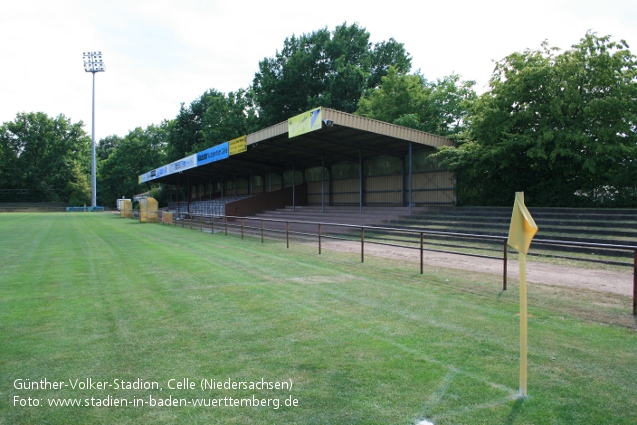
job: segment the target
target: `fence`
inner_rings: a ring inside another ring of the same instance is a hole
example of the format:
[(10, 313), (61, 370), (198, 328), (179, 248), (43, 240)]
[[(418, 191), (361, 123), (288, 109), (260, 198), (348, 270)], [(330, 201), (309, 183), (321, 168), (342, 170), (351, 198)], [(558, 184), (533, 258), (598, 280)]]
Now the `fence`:
[[(209, 229), (214, 236), (216, 222), (217, 230), (221, 227), (226, 237), (230, 228), (238, 229), (243, 240), (246, 231), (253, 232), (259, 235), (263, 244), (266, 231), (269, 235), (276, 234), (285, 234), (286, 246), (290, 248), (290, 236), (293, 235), (316, 240), (318, 245), (318, 254), (322, 254), (322, 239), (336, 239), (350, 241), (354, 239), (325, 234), (325, 228), (339, 228), (359, 232), (361, 263), (365, 260), (365, 244), (370, 243), (410, 249), (417, 249), (419, 253), (419, 260), (420, 274), (424, 273), (424, 251), (438, 251), (425, 247), (425, 237), (440, 236), (451, 238), (471, 239), (494, 242), (502, 246), (502, 257), (463, 252), (453, 252), (453, 254), (501, 260), (503, 265), (502, 280), (503, 291), (507, 289), (508, 248), (507, 243), (507, 237), (475, 234), (420, 230), (332, 223), (288, 220), (282, 220), (250, 217), (219, 215), (199, 216), (198, 220), (194, 219), (186, 220), (187, 214), (183, 213), (178, 220), (183, 228), (188, 224), (191, 229), (198, 227), (200, 231)], [(608, 249), (631, 252), (633, 260), (632, 264), (622, 263), (622, 265), (633, 267), (633, 286), (632, 309), (633, 315), (637, 315), (637, 246), (630, 245), (580, 242), (540, 239), (533, 239), (533, 245), (540, 244), (567, 247), (591, 248)], [(413, 238), (414, 244), (409, 245), (370, 241), (366, 240), (366, 231), (383, 231), (406, 235)], [(290, 224), (298, 225), (299, 229), (290, 231)], [(260, 226), (246, 225), (246, 222), (251, 223), (257, 222)], [(265, 223), (270, 223), (271, 227), (266, 229)], [(173, 225), (178, 225), (176, 220)]]
[(229, 203), (248, 198), (250, 196), (239, 196), (235, 197), (228, 197), (211, 200), (190, 201), (190, 203), (184, 202), (170, 202), (167, 208), (177, 216), (181, 217), (200, 216), (208, 217), (213, 216), (221, 216), (225, 214), (225, 206)]

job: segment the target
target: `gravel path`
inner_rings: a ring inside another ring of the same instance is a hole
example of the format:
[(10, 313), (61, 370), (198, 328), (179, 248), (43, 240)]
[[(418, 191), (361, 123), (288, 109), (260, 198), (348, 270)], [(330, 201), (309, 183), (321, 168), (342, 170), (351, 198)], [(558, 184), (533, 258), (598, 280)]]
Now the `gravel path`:
[[(614, 293), (631, 297), (633, 293), (633, 270), (627, 267), (625, 271), (598, 270), (554, 265), (527, 261), (527, 282), (532, 282), (563, 286), (576, 287), (597, 291)], [(502, 275), (502, 261), (461, 255), (425, 251), (423, 255), (423, 264), (430, 266), (435, 266)], [(373, 244), (365, 244), (365, 255), (386, 257), (419, 262), (419, 250), (384, 246)], [(360, 242), (324, 240), (322, 248), (347, 252), (360, 252)], [(507, 276), (516, 280), (519, 276), (519, 266), (517, 262), (509, 259)]]

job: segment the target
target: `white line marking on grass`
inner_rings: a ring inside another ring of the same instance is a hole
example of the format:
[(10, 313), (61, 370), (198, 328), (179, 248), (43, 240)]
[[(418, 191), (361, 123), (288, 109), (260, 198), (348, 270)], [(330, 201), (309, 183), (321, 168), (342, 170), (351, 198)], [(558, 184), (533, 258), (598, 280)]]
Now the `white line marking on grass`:
[(426, 402), (424, 408), (427, 409), (438, 404), (447, 391), (449, 384), (453, 381), (457, 374), (457, 372), (451, 369), (445, 376), (440, 384), (436, 390), (432, 394)]
[[(519, 390), (508, 387), (504, 385), (492, 382), (479, 375), (465, 371), (454, 366), (424, 354), (422, 351), (408, 347), (390, 339), (377, 335), (375, 335), (368, 331), (357, 329), (356, 330), (369, 335), (403, 350), (403, 351), (411, 353), (424, 360), (431, 363), (436, 364), (448, 369), (454, 378), (456, 374), (460, 374), (490, 386), (493, 388), (508, 394), (507, 397), (511, 397), (513, 399), (517, 398)], [(444, 378), (446, 379), (451, 375), (449, 374)]]
[(497, 407), (508, 403), (515, 399), (518, 399), (518, 394), (514, 397), (507, 396), (503, 399), (494, 401), (489, 403), (485, 403), (477, 405), (472, 405), (464, 406), (460, 408), (442, 413), (433, 416), (436, 418), (444, 418), (448, 419), (458, 415), (466, 413), (468, 411), (474, 411), (482, 409), (489, 409)]
[[(449, 363), (437, 359), (424, 353), (420, 350), (409, 347), (385, 336), (366, 329), (361, 329), (352, 325), (355, 320), (348, 324), (343, 324), (343, 328), (349, 328), (349, 332), (363, 334), (384, 342), (427, 362), (441, 366), (448, 370), (439, 388), (433, 395), (432, 403), (428, 402), (424, 407), (438, 404), (443, 397), (450, 382), (459, 377), (467, 377), (487, 385), (504, 393), (504, 397), (499, 397), (493, 401), (478, 405), (474, 404), (451, 411), (447, 411), (435, 416), (443, 418), (456, 415), (465, 412), (470, 409), (474, 410), (497, 407), (518, 398), (518, 390), (489, 380), (477, 374), (463, 370)], [(352, 315), (335, 308), (308, 300), (302, 302), (286, 294), (278, 293), (279, 298), (293, 302), (297, 306), (316, 313), (323, 311), (331, 316), (335, 315), (355, 319)], [(331, 291), (325, 290), (323, 292), (334, 295), (342, 301), (347, 300), (371, 307), (378, 306), (373, 303), (366, 303), (352, 297), (335, 294)], [(456, 329), (452, 326), (448, 326), (438, 322), (429, 324), (434, 325), (441, 329)], [(417, 419), (416, 425), (434, 424), (427, 419)], [(401, 315), (405, 318), (415, 320), (408, 315)]]

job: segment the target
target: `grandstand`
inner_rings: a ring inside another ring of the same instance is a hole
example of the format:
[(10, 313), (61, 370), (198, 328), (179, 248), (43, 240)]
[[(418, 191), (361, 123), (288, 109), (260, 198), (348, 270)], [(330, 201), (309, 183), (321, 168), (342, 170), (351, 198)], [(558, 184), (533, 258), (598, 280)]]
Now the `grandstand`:
[[(316, 225), (299, 222), (351, 224), (456, 233), (506, 236), (510, 220), (511, 208), (448, 208), (455, 205), (453, 173), (439, 167), (430, 157), (436, 147), (452, 145), (450, 139), (325, 108), (318, 108), (274, 126), (182, 159), (140, 176), (140, 180), (157, 182), (185, 189), (188, 196), (170, 203), (168, 208), (178, 220), (230, 216), (269, 220), (268, 229), (283, 232), (287, 221), (296, 221), (295, 230), (301, 233), (316, 234)], [(546, 208), (530, 208), (540, 228), (537, 238), (579, 243), (627, 243), (635, 239), (636, 210), (617, 210)], [(503, 249), (497, 242), (476, 244), (458, 237), (430, 236), (431, 249), (452, 250), (471, 248), (473, 252), (489, 254)], [(373, 231), (365, 236), (371, 241), (401, 243), (400, 232)], [(537, 255), (546, 255), (560, 249), (595, 255), (594, 249), (570, 247), (544, 249), (538, 245)], [(322, 226), (323, 235), (347, 235), (347, 227)], [(626, 253), (607, 250), (603, 255), (626, 257)]]
[(312, 206), (320, 207), (322, 212), (339, 207), (357, 208), (359, 215), (374, 208), (407, 208), (411, 214), (414, 208), (429, 206), (455, 206), (455, 199), (452, 173), (440, 167), (430, 157), (438, 146), (452, 146), (452, 140), (439, 136), (325, 108), (318, 108), (261, 131), (229, 141), (163, 166), (139, 176), (139, 181), (158, 183), (182, 189), (173, 192), (178, 194), (185, 189), (187, 196), (170, 201), (169, 210), (177, 214), (200, 215), (253, 215), (263, 211), (287, 207)]

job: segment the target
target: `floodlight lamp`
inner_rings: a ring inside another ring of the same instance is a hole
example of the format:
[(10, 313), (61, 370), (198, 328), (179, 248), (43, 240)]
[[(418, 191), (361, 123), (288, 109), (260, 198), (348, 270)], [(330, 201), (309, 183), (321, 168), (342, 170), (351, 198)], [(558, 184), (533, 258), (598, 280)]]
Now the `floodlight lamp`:
[(83, 52), (84, 65), (85, 71), (94, 73), (97, 72), (101, 72), (105, 71), (104, 64), (102, 60), (102, 56), (101, 52), (97, 51), (97, 52)]

